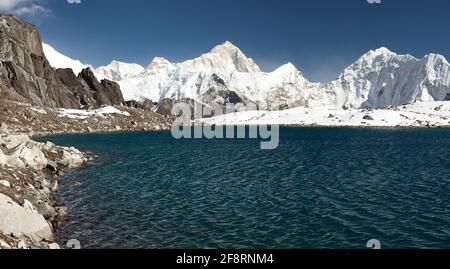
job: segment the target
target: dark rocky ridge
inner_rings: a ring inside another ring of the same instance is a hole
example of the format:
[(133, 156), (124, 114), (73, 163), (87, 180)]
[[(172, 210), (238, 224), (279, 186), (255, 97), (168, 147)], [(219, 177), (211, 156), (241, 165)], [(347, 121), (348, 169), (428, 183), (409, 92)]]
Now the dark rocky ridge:
[(104, 105), (121, 105), (124, 101), (119, 85), (111, 81), (105, 80), (100, 82), (96, 79), (91, 70), (85, 69), (78, 77), (70, 70), (56, 70), (51, 67), (43, 52), (41, 37), (34, 26), (12, 15), (0, 15), (0, 98), (25, 102), (39, 106), (65, 108), (95, 108)]

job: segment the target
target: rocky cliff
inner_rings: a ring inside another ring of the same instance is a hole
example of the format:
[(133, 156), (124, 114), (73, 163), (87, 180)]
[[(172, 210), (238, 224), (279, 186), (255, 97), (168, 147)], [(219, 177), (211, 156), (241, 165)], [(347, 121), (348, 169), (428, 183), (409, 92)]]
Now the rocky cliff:
[(119, 87), (116, 83), (106, 80), (99, 82), (88, 68), (84, 70), (77, 78), (72, 70), (56, 70), (51, 67), (43, 52), (41, 39), (35, 27), (12, 15), (0, 15), (0, 98), (27, 102), (33, 105), (64, 108), (99, 107), (103, 105), (120, 105), (124, 101)]

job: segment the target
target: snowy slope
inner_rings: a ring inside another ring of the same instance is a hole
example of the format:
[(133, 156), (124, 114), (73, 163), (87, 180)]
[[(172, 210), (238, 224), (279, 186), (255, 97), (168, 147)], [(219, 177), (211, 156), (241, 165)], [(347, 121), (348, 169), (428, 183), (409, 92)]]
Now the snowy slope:
[(89, 68), (93, 69), (92, 66), (83, 64), (78, 60), (74, 60), (60, 53), (54, 49), (54, 48), (47, 44), (43, 43), (43, 47), (44, 53), (50, 64), (53, 68), (69, 68), (73, 70), (76, 75), (77, 75), (85, 68)]
[(444, 102), (421, 102), (397, 108), (368, 110), (360, 109), (351, 109), (347, 110), (327, 108), (316, 108), (312, 109), (301, 107), (289, 109), (281, 111), (248, 111), (224, 115), (206, 119), (197, 120), (196, 123), (200, 123), (208, 125), (265, 125), (308, 126), (335, 127), (450, 127), (450, 101)]

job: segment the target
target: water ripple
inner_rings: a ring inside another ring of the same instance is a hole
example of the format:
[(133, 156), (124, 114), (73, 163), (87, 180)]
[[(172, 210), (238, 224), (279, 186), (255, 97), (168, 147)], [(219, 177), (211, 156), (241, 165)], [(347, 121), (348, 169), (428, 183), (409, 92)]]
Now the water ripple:
[[(82, 169), (68, 171), (62, 183), (60, 196), (69, 206), (69, 216), (58, 236), (62, 242), (75, 237), (87, 248), (364, 248), (368, 239), (377, 238), (388, 248), (447, 248), (450, 244), (450, 208), (448, 167), (450, 167), (450, 137), (447, 130), (369, 130), (347, 129), (282, 129), (280, 147), (273, 151), (260, 151), (258, 141), (244, 140), (191, 140), (181, 141), (173, 140), (169, 133), (148, 133), (61, 136), (49, 138), (54, 142), (73, 146), (94, 152), (101, 157)], [(77, 188), (72, 187), (76, 180), (83, 184)]]

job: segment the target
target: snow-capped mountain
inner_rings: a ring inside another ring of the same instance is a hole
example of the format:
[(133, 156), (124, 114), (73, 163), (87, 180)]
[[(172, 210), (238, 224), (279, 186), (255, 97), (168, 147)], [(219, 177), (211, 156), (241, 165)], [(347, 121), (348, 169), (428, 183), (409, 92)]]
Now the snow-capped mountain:
[[(343, 72), (336, 80), (326, 83), (310, 83), (295, 66), (290, 63), (284, 65), (270, 73), (262, 72), (256, 63), (230, 42), (226, 42), (197, 58), (180, 63), (172, 63), (165, 59), (157, 57), (145, 68), (139, 65), (114, 62), (107, 66), (98, 68), (95, 73), (100, 79), (106, 78), (117, 81), (120, 85), (125, 99), (141, 101), (147, 99), (158, 102), (169, 99), (176, 101), (190, 99), (204, 103), (215, 102), (221, 104), (228, 102), (251, 104), (258, 104), (272, 110), (296, 107), (325, 107), (338, 109), (357, 108), (383, 108), (402, 105), (419, 101), (437, 101), (450, 100), (450, 65), (442, 55), (430, 54), (421, 59), (408, 55), (398, 55), (385, 48), (369, 51), (347, 68)], [(51, 59), (55, 53), (47, 55), (51, 63), (58, 62)]]
[(90, 68), (93, 69), (92, 66), (83, 64), (78, 60), (74, 60), (60, 53), (54, 49), (54, 48), (47, 44), (43, 43), (43, 51), (51, 66), (55, 68), (69, 68), (73, 70), (75, 74), (79, 74), (82, 70), (86, 68)]
[[(180, 63), (171, 63), (163, 58), (155, 58), (143, 72), (138, 75), (120, 80), (116, 80), (121, 86), (126, 100), (141, 100), (148, 99), (159, 101), (166, 99), (180, 100), (185, 99), (192, 99), (201, 102), (210, 101), (213, 95), (213, 100), (222, 98), (225, 92), (232, 92), (242, 99), (246, 99), (263, 105), (268, 104), (273, 107), (287, 103), (290, 107), (298, 104), (297, 100), (302, 94), (300, 90), (309, 83), (297, 69), (291, 64), (287, 64), (271, 73), (264, 73), (252, 59), (247, 57), (241, 50), (229, 42), (225, 43), (214, 48), (208, 53), (204, 54), (197, 58)], [(280, 100), (272, 100), (272, 96), (277, 98)], [(115, 80), (112, 76), (106, 77)]]
[(385, 48), (381, 48), (370, 52), (364, 55), (353, 64), (344, 70), (338, 79), (327, 84), (325, 87), (329, 93), (328, 98), (330, 103), (338, 107), (357, 108), (363, 107), (372, 108), (385, 108), (391, 106), (397, 106), (412, 103), (416, 101), (442, 101), (448, 99), (450, 92), (450, 65), (443, 56), (435, 54), (430, 54), (421, 59), (418, 59), (410, 55), (398, 55)]
[(107, 66), (102, 66), (96, 69), (95, 68), (95, 73), (98, 79), (102, 79), (107, 78), (111, 80), (118, 81), (137, 76), (144, 71), (144, 67), (140, 65), (136, 64), (130, 64), (117, 61), (112, 61), (112, 63)]

